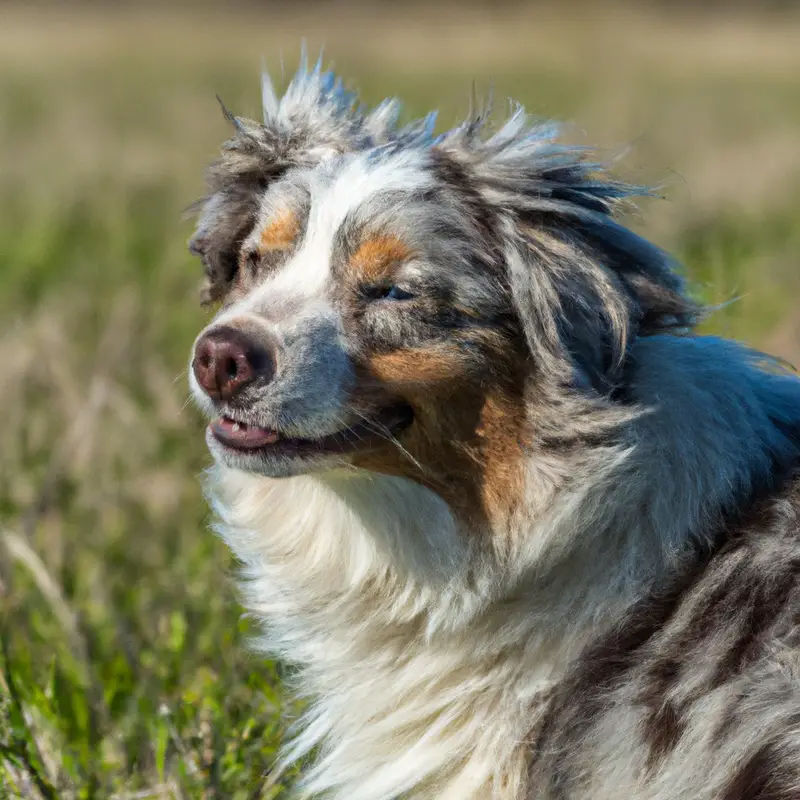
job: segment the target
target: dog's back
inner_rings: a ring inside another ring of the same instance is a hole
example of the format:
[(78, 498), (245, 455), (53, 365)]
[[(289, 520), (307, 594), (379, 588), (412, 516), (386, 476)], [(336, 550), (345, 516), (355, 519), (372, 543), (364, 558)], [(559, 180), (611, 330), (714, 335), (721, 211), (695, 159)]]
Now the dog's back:
[(534, 743), (530, 798), (651, 798), (655, 800), (789, 800), (800, 796), (800, 473), (793, 473), (779, 490), (759, 499), (721, 531), (713, 547), (666, 580), (659, 590), (635, 605), (612, 631), (584, 651), (556, 692), (548, 716)]

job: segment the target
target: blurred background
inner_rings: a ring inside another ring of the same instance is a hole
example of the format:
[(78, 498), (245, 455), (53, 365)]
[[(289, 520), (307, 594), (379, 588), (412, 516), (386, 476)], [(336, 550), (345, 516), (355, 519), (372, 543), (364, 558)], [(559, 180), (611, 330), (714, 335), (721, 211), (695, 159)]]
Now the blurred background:
[(201, 268), (184, 249), (191, 227), (181, 211), (204, 192), (202, 170), (229, 133), (214, 94), (238, 114), (259, 117), (259, 72), (262, 56), (278, 82), (293, 72), (303, 36), (372, 104), (392, 93), (404, 97), (409, 116), (440, 108), (440, 126), (451, 126), (467, 113), (473, 82), (479, 95), (492, 91), (500, 113), (511, 96), (537, 115), (565, 120), (575, 141), (596, 143), (608, 157), (626, 150), (618, 169), (626, 178), (664, 185), (665, 200), (648, 201), (629, 222), (682, 259), (700, 297), (715, 304), (737, 298), (705, 326), (800, 363), (800, 10), (795, 3), (667, 2), (371, 4), (366, 2), (62, 3), (0, 5), (0, 453), (0, 797), (117, 798), (267, 798), (287, 795), (291, 774), (272, 786), (265, 780), (288, 710), (278, 667), (246, 653), (247, 621), (240, 620), (228, 553), (209, 531), (197, 477), (208, 461), (198, 416), (186, 403), (185, 367), (191, 341), (208, 315), (196, 303)]

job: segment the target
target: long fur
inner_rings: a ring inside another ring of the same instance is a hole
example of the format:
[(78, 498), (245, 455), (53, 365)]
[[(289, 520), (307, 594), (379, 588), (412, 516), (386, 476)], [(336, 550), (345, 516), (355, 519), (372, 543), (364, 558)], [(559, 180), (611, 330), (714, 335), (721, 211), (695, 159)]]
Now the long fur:
[[(669, 257), (610, 218), (620, 201), (638, 190), (609, 179), (581, 151), (558, 144), (554, 127), (530, 124), (520, 110), (493, 136), (482, 117), (435, 138), (429, 120), (399, 129), (393, 100), (367, 114), (320, 66), (299, 72), (280, 101), (266, 78), (264, 124), (234, 119), (236, 134), (213, 171), (192, 248), (204, 258), (211, 297), (225, 302), (212, 326), (265, 319), (281, 344), (279, 378), (246, 396), (237, 412), (250, 421), (323, 434), (355, 406), (365, 368), (414, 406), (417, 427), (398, 435), (399, 460), (318, 462), (306, 472), (281, 464), (278, 478), (263, 465), (216, 452), (206, 485), (221, 535), (242, 563), (244, 603), (264, 624), (258, 648), (297, 667), (291, 684), (308, 703), (281, 760), (312, 759), (297, 790), (306, 796), (364, 800), (401, 797), (504, 800), (650, 798), (787, 800), (800, 794), (799, 487), (792, 471), (800, 464), (800, 382), (739, 345), (690, 333), (698, 313)], [(348, 278), (335, 261), (364, 227), (390, 224), (415, 253), (424, 252), (425, 283), (471, 312), (456, 325), (430, 309), (349, 313), (329, 298)], [(304, 238), (244, 280), (242, 254), (259, 242), (291, 197)], [(383, 358), (409, 350), (417, 355), (387, 379)], [(211, 416), (220, 412), (194, 383), (195, 396)], [(480, 410), (482, 424), (453, 420)], [(435, 381), (422, 367), (435, 352)]]

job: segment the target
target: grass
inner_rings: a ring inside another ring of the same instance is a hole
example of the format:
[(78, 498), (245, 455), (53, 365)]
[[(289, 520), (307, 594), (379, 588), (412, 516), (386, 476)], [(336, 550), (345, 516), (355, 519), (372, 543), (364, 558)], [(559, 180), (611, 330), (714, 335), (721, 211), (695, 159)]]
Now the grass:
[(230, 556), (211, 533), (197, 478), (208, 461), (198, 420), (186, 401), (184, 371), (189, 345), (206, 316), (195, 301), (200, 269), (184, 250), (190, 228), (180, 211), (202, 192), (201, 170), (227, 133), (213, 94), (241, 113), (257, 114), (257, 68), (262, 54), (277, 70), (279, 46), (291, 64), (302, 34), (313, 48), (325, 37), (329, 54), (372, 103), (392, 92), (407, 98), (410, 114), (440, 106), (444, 125), (466, 112), (472, 79), (501, 98), (511, 94), (537, 112), (574, 122), (575, 135), (608, 147), (634, 142), (622, 171), (635, 179), (666, 180), (671, 203), (650, 203), (632, 224), (679, 255), (701, 294), (712, 303), (742, 297), (713, 317), (707, 327), (800, 362), (797, 255), (800, 251), (800, 75), (796, 20), (658, 18), (613, 7), (603, 16), (586, 7), (579, 18), (548, 12), (417, 11), (404, 19), (344, 7), (335, 24), (312, 15), (192, 12), (185, 7), (172, 12), (104, 14), (5, 8), (0, 41), (0, 466), (0, 796), (54, 798), (267, 798), (288, 796), (292, 775), (271, 786), (267, 776), (291, 713), (278, 666), (247, 654), (248, 624), (237, 605)]

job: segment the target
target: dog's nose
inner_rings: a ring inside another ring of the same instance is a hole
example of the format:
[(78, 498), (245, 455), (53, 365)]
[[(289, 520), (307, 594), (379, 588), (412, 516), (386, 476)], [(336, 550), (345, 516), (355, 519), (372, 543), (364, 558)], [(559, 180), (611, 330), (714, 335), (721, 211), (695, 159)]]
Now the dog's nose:
[(274, 357), (267, 348), (239, 330), (227, 326), (209, 330), (196, 343), (192, 367), (197, 381), (210, 397), (216, 400), (228, 401), (245, 387), (258, 379), (269, 381), (274, 373)]

